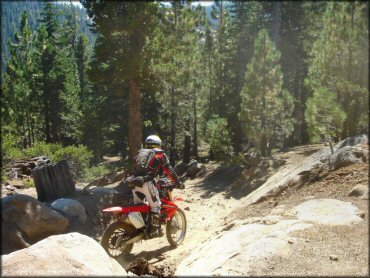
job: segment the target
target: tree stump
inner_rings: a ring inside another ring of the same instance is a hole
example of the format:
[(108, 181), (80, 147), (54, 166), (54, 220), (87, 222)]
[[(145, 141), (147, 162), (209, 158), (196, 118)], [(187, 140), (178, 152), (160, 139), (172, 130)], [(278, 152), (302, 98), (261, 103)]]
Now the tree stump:
[(48, 165), (37, 167), (32, 170), (32, 176), (34, 180), (38, 198), (39, 201), (52, 201), (65, 196), (75, 191), (75, 185), (71, 175), (70, 170), (68, 164), (66, 160), (63, 160), (55, 164)]

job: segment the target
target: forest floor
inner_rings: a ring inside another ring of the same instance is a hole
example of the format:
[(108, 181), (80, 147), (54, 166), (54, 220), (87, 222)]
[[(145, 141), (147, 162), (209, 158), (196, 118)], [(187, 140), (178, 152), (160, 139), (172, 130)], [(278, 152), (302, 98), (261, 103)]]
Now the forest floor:
[[(149, 264), (150, 273), (159, 276), (173, 276), (181, 262), (191, 255), (197, 247), (211, 238), (229, 229), (229, 224), (235, 220), (267, 216), (273, 209), (282, 208), (287, 211), (291, 208), (309, 199), (336, 199), (354, 204), (363, 214), (364, 220), (361, 224), (324, 227), (319, 225), (303, 230), (294, 232), (294, 236), (306, 239), (291, 245), (290, 253), (284, 254), (278, 254), (269, 259), (267, 268), (259, 267), (258, 263), (248, 274), (253, 276), (266, 275), (315, 275), (368, 275), (368, 259), (369, 255), (368, 244), (368, 199), (362, 199), (348, 196), (349, 191), (359, 184), (368, 184), (368, 163), (350, 165), (331, 172), (323, 178), (317, 181), (298, 188), (294, 187), (288, 189), (278, 196), (246, 207), (241, 206), (241, 200), (239, 196), (235, 198), (230, 195), (230, 185), (240, 173), (240, 169), (231, 166), (227, 167), (216, 162), (210, 162), (206, 164), (208, 174), (203, 177), (187, 180), (185, 184), (185, 190), (174, 190), (173, 195), (184, 198), (185, 202), (178, 202), (179, 207), (185, 212), (187, 220), (187, 232), (184, 242), (176, 248), (170, 246), (165, 236), (135, 243), (131, 255), (116, 260), (126, 269), (132, 263), (143, 257)], [(323, 145), (307, 145), (289, 149), (275, 155), (286, 160), (286, 164), (277, 170), (295, 165), (323, 147)], [(17, 189), (17, 193), (25, 194), (38, 197), (34, 188)], [(331, 260), (326, 256), (328, 252), (339, 257), (338, 261)]]

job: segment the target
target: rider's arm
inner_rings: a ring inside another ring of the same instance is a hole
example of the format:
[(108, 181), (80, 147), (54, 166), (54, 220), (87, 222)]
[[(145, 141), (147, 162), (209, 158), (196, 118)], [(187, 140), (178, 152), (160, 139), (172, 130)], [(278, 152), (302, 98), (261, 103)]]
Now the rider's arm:
[(161, 168), (161, 166), (174, 184), (176, 186), (182, 185), (176, 173), (173, 168), (170, 164), (168, 159), (164, 152), (158, 152), (151, 161), (150, 161), (148, 167), (149, 165), (150, 172), (147, 173), (144, 177), (144, 182), (153, 180), (158, 174)]
[(163, 154), (162, 160), (163, 164), (163, 168), (165, 172), (169, 177), (176, 187), (181, 185), (181, 183), (176, 172), (175, 172), (173, 167), (170, 165), (169, 160), (165, 154), (164, 152)]
[(179, 180), (179, 179), (176, 173), (173, 168), (170, 164), (166, 164), (164, 167), (164, 170), (169, 177), (171, 179), (175, 186), (178, 186), (182, 183)]

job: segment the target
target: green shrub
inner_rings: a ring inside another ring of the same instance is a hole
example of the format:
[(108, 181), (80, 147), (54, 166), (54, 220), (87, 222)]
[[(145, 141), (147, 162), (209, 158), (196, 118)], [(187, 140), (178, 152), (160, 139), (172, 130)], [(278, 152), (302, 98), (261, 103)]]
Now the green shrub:
[(34, 180), (32, 179), (28, 179), (30, 180), (26, 180), (25, 183), (27, 187), (35, 187)]
[(54, 155), (63, 148), (61, 144), (52, 143), (40, 142), (36, 142), (33, 146), (24, 150), (24, 154), (28, 157), (35, 157), (43, 155), (45, 155), (49, 157), (55, 162)]
[(206, 130), (207, 140), (213, 150), (214, 155), (217, 160), (222, 160), (226, 158), (228, 154), (232, 153), (231, 144), (231, 137), (229, 132), (228, 127), (227, 119), (223, 118), (212, 118), (207, 124)]
[(235, 155), (230, 156), (227, 160), (227, 163), (230, 165), (245, 165), (246, 163), (244, 155), (240, 152)]
[(51, 157), (53, 161), (67, 160), (72, 174), (76, 179), (81, 179), (85, 173), (86, 170), (89, 166), (90, 161), (93, 156), (92, 151), (88, 150), (86, 146), (81, 145), (77, 146), (69, 146), (60, 149), (55, 152)]
[(22, 151), (21, 150), (18, 146), (19, 146), (19, 142), (17, 142), (16, 137), (13, 135), (9, 134), (5, 134), (2, 139), (2, 152), (4, 161), (7, 161), (11, 159), (18, 159), (22, 157), (23, 155)]
[(36, 142), (33, 146), (23, 151), (25, 157), (35, 157), (45, 155), (49, 157), (53, 163), (58, 162), (62, 160), (67, 160), (72, 174), (73, 178), (78, 180), (82, 178), (85, 172), (89, 167), (90, 161), (92, 157), (92, 151), (88, 150), (87, 147), (82, 145), (76, 146), (71, 145), (71, 146), (64, 147), (60, 144), (40, 142)]
[(108, 167), (104, 165), (97, 165), (99, 166), (94, 166), (85, 170), (84, 177), (83, 177), (85, 182), (91, 182), (109, 173), (110, 171)]

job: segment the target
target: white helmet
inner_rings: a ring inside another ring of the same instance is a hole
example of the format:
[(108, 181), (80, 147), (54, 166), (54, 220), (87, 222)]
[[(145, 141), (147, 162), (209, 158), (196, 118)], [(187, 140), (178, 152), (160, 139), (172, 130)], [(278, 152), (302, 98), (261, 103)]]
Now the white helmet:
[(154, 148), (158, 148), (161, 147), (162, 143), (162, 140), (156, 135), (151, 135), (146, 138), (145, 143), (146, 147)]

